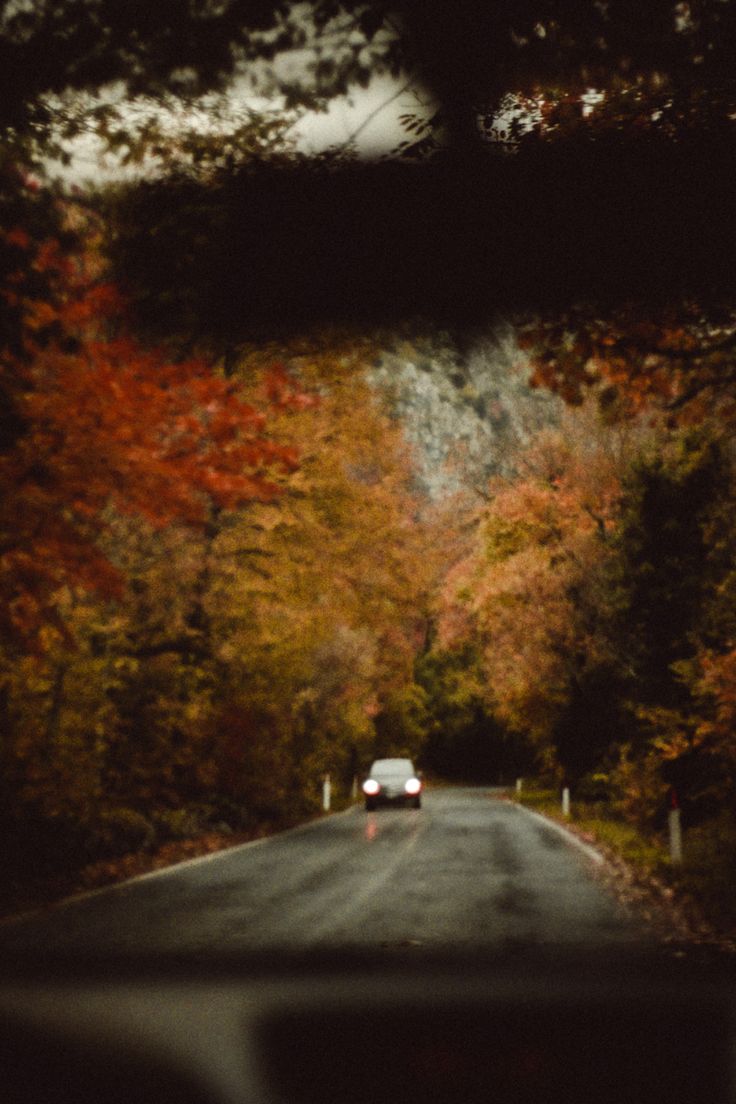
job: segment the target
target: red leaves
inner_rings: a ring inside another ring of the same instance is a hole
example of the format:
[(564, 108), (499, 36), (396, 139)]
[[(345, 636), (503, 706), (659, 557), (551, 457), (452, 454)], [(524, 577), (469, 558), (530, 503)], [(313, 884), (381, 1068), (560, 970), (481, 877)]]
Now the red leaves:
[(736, 347), (736, 317), (729, 311), (708, 319), (699, 303), (686, 302), (677, 306), (647, 314), (631, 303), (601, 318), (585, 307), (526, 326), (521, 345), (531, 353), (532, 383), (556, 391), (567, 403), (578, 404), (589, 386), (604, 384), (609, 416), (627, 417), (647, 410), (665, 412), (671, 423), (695, 424), (714, 412), (724, 424), (734, 420), (736, 374), (733, 368), (733, 352)]
[(23, 250), (27, 250), (31, 244), (31, 239), (29, 234), (22, 228), (16, 226), (5, 233), (5, 239), (8, 244)]
[[(88, 284), (84, 261), (62, 257), (56, 242), (42, 242), (31, 254), (31, 266), (51, 275), (55, 294), (43, 298), (17, 297), (22, 311), (23, 358), (6, 353), (3, 374), (12, 381), (16, 404), (24, 429), (13, 448), (0, 457), (1, 530), (0, 559), (0, 597), (5, 614), (0, 628), (27, 638), (37, 633), (53, 603), (53, 593), (63, 584), (77, 584), (109, 594), (119, 589), (122, 579), (95, 546), (110, 509), (143, 516), (158, 527), (176, 521), (194, 525), (204, 522), (210, 505), (231, 509), (255, 498), (271, 499), (278, 491), (275, 475), (296, 465), (294, 450), (274, 444), (265, 435), (265, 415), (240, 399), (233, 383), (220, 377), (203, 361), (170, 362), (160, 351), (147, 349), (121, 329), (122, 299), (110, 283)], [(282, 369), (269, 386), (273, 401), (283, 409), (303, 400)], [(30, 249), (30, 237), (17, 226), (5, 238), (19, 249)]]
[(315, 395), (311, 395), (299, 390), (282, 364), (275, 364), (266, 375), (264, 390), (269, 403), (281, 410), (296, 410), (305, 409), (316, 406), (319, 400)]

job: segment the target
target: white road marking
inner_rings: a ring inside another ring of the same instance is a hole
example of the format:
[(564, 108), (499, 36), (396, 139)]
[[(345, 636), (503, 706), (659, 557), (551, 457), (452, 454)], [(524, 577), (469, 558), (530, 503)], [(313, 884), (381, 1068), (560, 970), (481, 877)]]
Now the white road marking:
[(577, 848), (591, 861), (598, 865), (604, 863), (604, 858), (602, 854), (556, 821), (552, 820), (521, 804), (514, 803), (515, 807), (543, 824), (548, 828), (563, 837), (567, 843)]

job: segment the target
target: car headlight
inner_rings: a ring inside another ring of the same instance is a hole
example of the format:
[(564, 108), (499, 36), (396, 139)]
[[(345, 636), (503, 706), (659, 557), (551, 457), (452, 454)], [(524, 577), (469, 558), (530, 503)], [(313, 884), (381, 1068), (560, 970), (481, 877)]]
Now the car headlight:
[(363, 783), (363, 790), (366, 795), (375, 796), (380, 791), (380, 786), (378, 782), (370, 778)]
[(405, 782), (405, 793), (412, 795), (417, 795), (421, 791), (422, 785), (421, 781), (417, 777), (412, 777)]

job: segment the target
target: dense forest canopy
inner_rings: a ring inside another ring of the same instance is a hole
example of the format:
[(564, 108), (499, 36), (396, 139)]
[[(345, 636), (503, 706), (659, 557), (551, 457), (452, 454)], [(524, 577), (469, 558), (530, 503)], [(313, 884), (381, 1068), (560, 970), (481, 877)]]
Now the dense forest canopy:
[[(383, 167), (338, 173), (333, 163), (312, 181), (313, 165), (278, 162), (279, 127), (250, 111), (228, 121), (233, 141), (223, 162), (212, 151), (226, 146), (227, 119), (190, 151), (196, 169), (187, 186), (160, 183), (155, 195), (139, 197), (130, 222), (159, 220), (182, 280), (195, 284), (200, 268), (220, 283), (242, 285), (260, 298), (247, 309), (230, 293), (222, 313), (242, 314), (274, 329), (267, 307), (287, 289), (300, 324), (315, 312), (396, 320), (420, 304), (466, 322), (482, 320), (489, 310), (578, 299), (703, 294), (731, 286), (730, 229), (734, 100), (732, 65), (735, 18), (731, 2), (678, 3), (576, 2), (481, 3), (477, 0), (379, 3), (254, 3), (119, 5), (84, 0), (28, 5), (7, 3), (2, 24), (4, 131), (7, 141), (22, 141), (28, 156), (80, 128), (93, 128), (117, 150), (161, 151), (166, 141), (151, 109), (140, 125), (125, 106), (132, 103), (196, 105), (204, 94), (222, 93), (238, 77), (284, 110), (317, 110), (380, 73), (407, 74), (433, 94), (437, 109), (432, 119), (407, 119), (407, 146)], [(303, 292), (308, 272), (322, 265), (325, 287), (321, 302)], [(130, 279), (157, 279), (142, 242)], [(191, 251), (200, 235), (196, 215), (208, 222), (208, 249)], [(233, 273), (212, 272), (213, 254), (226, 257)], [(486, 141), (499, 127), (506, 118), (507, 142)], [(208, 113), (227, 112), (221, 100), (209, 99)], [(349, 297), (342, 290), (347, 269), (356, 285)], [(436, 155), (404, 169), (395, 162)], [(170, 236), (174, 218), (186, 243)], [(173, 165), (176, 142), (167, 138)]]
[[(736, 396), (734, 3), (609, 0), (408, 0), (301, 4), (237, 0), (116, 4), (106, 0), (9, 1), (0, 15), (0, 395), (0, 793), (6, 854), (51, 870), (206, 831), (248, 831), (315, 812), (318, 780), (329, 770), (345, 791), (373, 754), (411, 754), (445, 775), (492, 778), (537, 766), (590, 792), (601, 786), (621, 814), (656, 832), (668, 790), (677, 790), (693, 830), (736, 836), (728, 811), (733, 799), (735, 480), (732, 435)], [(405, 118), (406, 139), (391, 156), (366, 164), (345, 148), (307, 159), (289, 135), (293, 121), (384, 74), (427, 88), (433, 111)], [(141, 177), (70, 192), (47, 172), (81, 132), (95, 132), (122, 160), (142, 166)], [(426, 480), (417, 450), (447, 458), (420, 420), (437, 414), (436, 393), (452, 427), (479, 419), (488, 458), (467, 437), (440, 478)], [(559, 399), (546, 404), (519, 395), (526, 378)]]
[[(20, 127), (32, 119), (43, 120), (43, 97), (72, 89), (89, 91), (120, 80), (131, 95), (192, 95), (223, 87), (238, 69), (254, 65), (291, 99), (318, 105), (381, 72), (415, 71), (437, 94), (441, 110), (457, 119), (464, 113), (493, 113), (508, 93), (567, 105), (567, 115), (576, 98), (591, 89), (606, 93), (620, 114), (637, 121), (655, 121), (664, 128), (702, 127), (710, 118), (719, 130), (726, 126), (734, 96), (732, 61), (736, 21), (730, 0), (654, 1), (642, 6), (626, 0), (498, 0), (490, 5), (480, 0), (341, 0), (318, 0), (297, 4), (281, 0), (236, 0), (116, 4), (100, 0), (27, 3), (11, 0), (2, 6), (3, 108), (6, 125)], [(286, 53), (299, 51), (303, 64), (285, 73), (275, 62)]]
[[(153, 14), (131, 4), (121, 10), (81, 2), (63, 6), (64, 34), (44, 6), (8, 19), (8, 49), (41, 49), (50, 69), (33, 69), (13, 87), (27, 107), (26, 131), (48, 136), (55, 112), (61, 127), (94, 126), (116, 149), (161, 152), (167, 144), (150, 116), (141, 132), (114, 102), (95, 103), (81, 116), (56, 102), (64, 86), (93, 93), (111, 79), (131, 95), (192, 104), (206, 90), (223, 89), (237, 72), (263, 84), (285, 110), (316, 110), (379, 73), (406, 74), (431, 91), (438, 109), (430, 119), (408, 118), (406, 146), (380, 165), (358, 166), (338, 155), (308, 162), (283, 145), (287, 137), (274, 121), (251, 115), (219, 123), (215, 135), (169, 139), (167, 155), (176, 177), (165, 175), (119, 200), (114, 245), (118, 275), (139, 309), (139, 323), (165, 331), (205, 325), (221, 346), (323, 321), (390, 325), (415, 314), (467, 330), (499, 311), (568, 312), (566, 329), (583, 328), (590, 314), (620, 324), (632, 300), (660, 320), (677, 317), (685, 298), (691, 307), (682, 320), (688, 328), (704, 301), (716, 325), (729, 324), (733, 274), (733, 165), (732, 4), (715, 1), (701, 4), (555, 3), (438, 3), (185, 6), (176, 25), (164, 5)], [(506, 140), (491, 141), (502, 127)], [(163, 267), (159, 249), (172, 259)]]

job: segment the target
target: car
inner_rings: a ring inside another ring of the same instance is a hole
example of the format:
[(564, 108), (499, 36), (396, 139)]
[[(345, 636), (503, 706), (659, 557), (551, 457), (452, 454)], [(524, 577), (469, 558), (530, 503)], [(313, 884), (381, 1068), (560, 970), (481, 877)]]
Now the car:
[(378, 804), (403, 803), (417, 809), (421, 807), (422, 782), (415, 770), (412, 761), (407, 758), (388, 758), (375, 760), (362, 787), (365, 797), (365, 807), (367, 811), (374, 810)]

